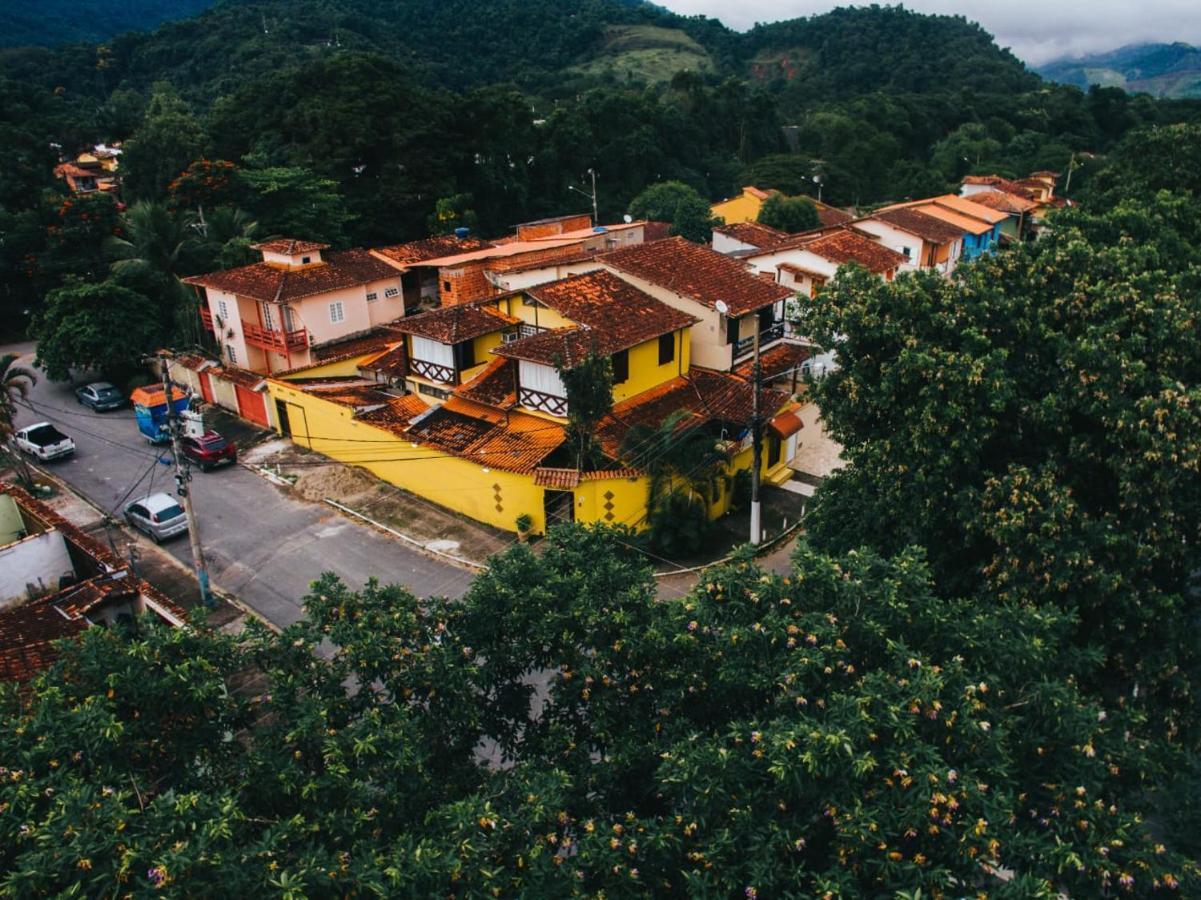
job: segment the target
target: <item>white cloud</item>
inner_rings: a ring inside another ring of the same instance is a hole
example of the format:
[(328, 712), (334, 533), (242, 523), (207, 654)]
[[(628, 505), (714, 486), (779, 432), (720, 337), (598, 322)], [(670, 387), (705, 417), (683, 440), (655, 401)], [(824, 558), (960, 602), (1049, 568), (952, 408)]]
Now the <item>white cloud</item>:
[[(1009, 0), (1005, 2), (950, 2), (946, 0), (916, 0), (905, 5), (917, 12), (961, 15), (980, 24), (995, 36), (999, 45), (1006, 47), (1033, 66), (1063, 55), (1076, 55), (1108, 50), (1131, 43), (1180, 41), (1201, 44), (1201, 19), (1196, 0), (1143, 0), (1137, 3), (1126, 0)], [(825, 12), (838, 5), (868, 5), (857, 3), (839, 3), (817, 0), (741, 0), (736, 4), (725, 0), (657, 0), (662, 5), (680, 14), (702, 14), (719, 19), (732, 28), (743, 31), (757, 22), (770, 22)]]

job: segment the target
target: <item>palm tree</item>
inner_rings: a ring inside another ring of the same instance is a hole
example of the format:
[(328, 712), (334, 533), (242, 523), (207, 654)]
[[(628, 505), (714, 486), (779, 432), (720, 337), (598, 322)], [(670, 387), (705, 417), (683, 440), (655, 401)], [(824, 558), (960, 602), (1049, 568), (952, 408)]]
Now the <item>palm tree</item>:
[(28, 488), (32, 486), (32, 479), (23, 457), (11, 442), (15, 431), (14, 421), (17, 403), (27, 398), (30, 389), (37, 380), (37, 376), (32, 370), (14, 365), (18, 355), (9, 353), (0, 357), (0, 442), (10, 447), (14, 459), (17, 460), (22, 479)]
[(179, 276), (185, 262), (186, 255), (195, 245), (195, 215), (187, 211), (172, 213), (163, 203), (139, 202), (130, 207), (122, 220), (127, 237), (112, 236), (106, 243), (110, 257), (114, 260), (111, 267), (114, 273), (130, 272), (151, 274), (179, 284)]
[(258, 236), (259, 226), (246, 211), (230, 207), (218, 207), (206, 216), (201, 216), (197, 221), (198, 229), (203, 236), (203, 241), (208, 255), (217, 267), (224, 269), (254, 262), (256, 254), (249, 248)]
[(654, 512), (681, 483), (685, 493), (701, 498), (707, 511), (715, 499), (718, 482), (724, 475), (724, 469), (729, 459), (720, 442), (711, 434), (698, 427), (680, 427), (686, 412), (680, 411), (669, 416), (657, 426), (639, 425), (630, 429), (622, 443), (620, 454), (627, 465), (647, 471), (650, 479), (648, 503), (648, 512)]

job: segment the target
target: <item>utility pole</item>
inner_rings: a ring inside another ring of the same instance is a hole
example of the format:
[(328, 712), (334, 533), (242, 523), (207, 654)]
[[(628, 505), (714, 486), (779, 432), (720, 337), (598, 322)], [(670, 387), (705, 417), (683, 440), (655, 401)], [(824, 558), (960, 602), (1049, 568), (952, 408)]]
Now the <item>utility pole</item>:
[(1072, 175), (1076, 166), (1075, 160), (1076, 155), (1073, 151), (1071, 155), (1068, 170), (1066, 182), (1064, 188), (1064, 194), (1066, 195), (1070, 190)]
[(760, 473), (762, 457), (762, 442), (760, 408), (760, 382), (761, 376), (759, 324), (756, 320), (753, 341), (753, 405), (752, 428), (752, 491), (750, 517), (750, 543), (757, 546), (761, 541)]
[(593, 221), (594, 226), (599, 224), (598, 203), (598, 198), (596, 184), (596, 173), (594, 168), (590, 168), (588, 171), (591, 177), (591, 193), (588, 192), (574, 185), (567, 185), (568, 189), (575, 191), (591, 198), (592, 203)]
[(177, 493), (183, 506), (187, 520), (189, 538), (194, 567), (198, 581), (201, 601), (207, 609), (214, 606), (206, 564), (201, 543), (198, 524), (192, 499), (189, 494), (188, 485), (191, 478), (186, 461), (181, 455), (179, 443), (179, 421), (173, 403), (173, 387), (170, 377), (168, 357), (161, 357), (164, 387), (167, 405), (168, 427), (174, 464)]

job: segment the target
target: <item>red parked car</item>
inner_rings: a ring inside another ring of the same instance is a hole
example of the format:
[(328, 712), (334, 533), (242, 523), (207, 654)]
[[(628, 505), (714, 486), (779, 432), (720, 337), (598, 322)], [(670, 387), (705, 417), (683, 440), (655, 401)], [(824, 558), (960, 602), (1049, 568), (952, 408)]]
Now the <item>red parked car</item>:
[(184, 456), (203, 471), (207, 471), (220, 465), (235, 463), (237, 458), (236, 446), (226, 441), (224, 437), (215, 431), (210, 431), (199, 437), (184, 437), (181, 444)]

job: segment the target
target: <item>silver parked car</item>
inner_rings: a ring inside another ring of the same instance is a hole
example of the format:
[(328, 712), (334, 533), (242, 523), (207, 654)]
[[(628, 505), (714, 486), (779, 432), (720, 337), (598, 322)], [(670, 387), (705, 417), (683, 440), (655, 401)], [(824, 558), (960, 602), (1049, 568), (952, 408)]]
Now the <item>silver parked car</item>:
[(75, 393), (79, 402), (95, 411), (106, 411), (116, 409), (125, 405), (127, 399), (116, 387), (107, 382), (94, 382), (78, 388)]
[(124, 512), (125, 519), (131, 525), (146, 533), (156, 543), (186, 532), (188, 527), (184, 510), (174, 498), (167, 493), (159, 492), (135, 500), (126, 505)]

